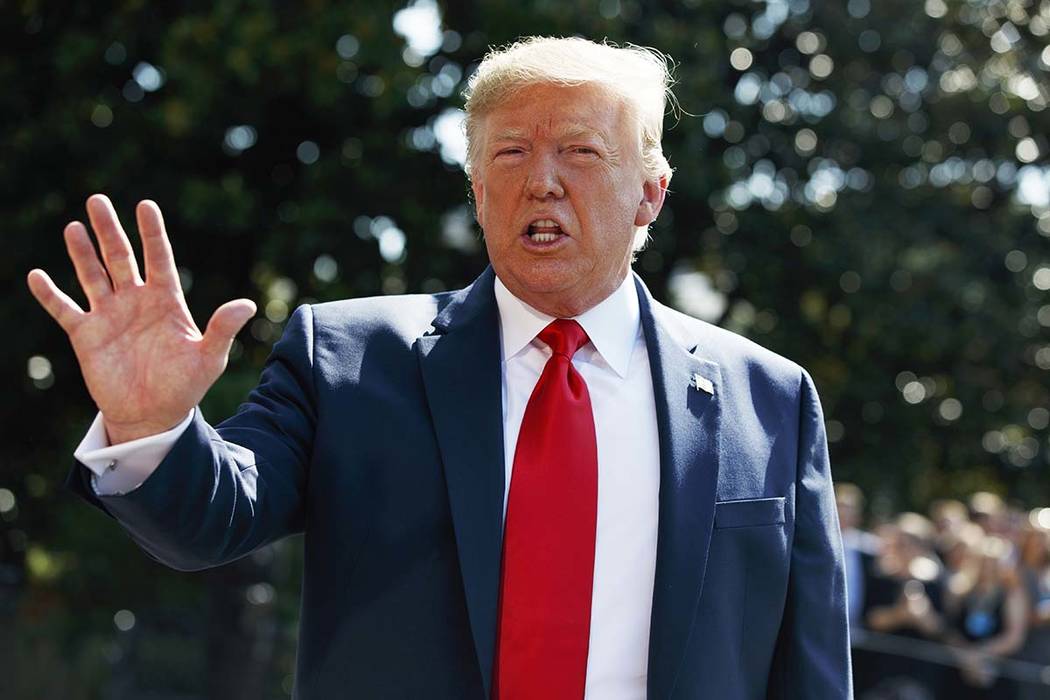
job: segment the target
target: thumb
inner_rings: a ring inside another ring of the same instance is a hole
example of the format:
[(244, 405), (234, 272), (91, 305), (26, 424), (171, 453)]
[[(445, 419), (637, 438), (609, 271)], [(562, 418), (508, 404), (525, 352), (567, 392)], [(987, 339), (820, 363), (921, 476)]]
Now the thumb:
[(207, 326), (202, 342), (206, 353), (221, 356), (224, 360), (228, 354), (234, 338), (243, 327), (255, 314), (257, 309), (255, 303), (248, 299), (237, 299), (225, 303), (214, 312)]

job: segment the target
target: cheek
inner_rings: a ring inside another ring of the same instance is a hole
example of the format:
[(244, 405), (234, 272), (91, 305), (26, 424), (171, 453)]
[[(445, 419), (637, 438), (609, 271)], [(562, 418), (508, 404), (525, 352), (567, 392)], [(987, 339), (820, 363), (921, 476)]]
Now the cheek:
[(624, 215), (629, 211), (632, 222), (638, 205), (644, 196), (644, 190), (641, 182), (626, 181), (622, 173), (606, 173), (602, 183), (602, 189), (611, 208), (616, 208), (617, 214)]
[(481, 190), (480, 198), (475, 197), (479, 207), (484, 209), (493, 224), (499, 225), (500, 221), (499, 216), (508, 214), (513, 204), (513, 184), (504, 177), (499, 177), (494, 174), (490, 174), (486, 181), (485, 185)]
[(613, 231), (634, 230), (634, 223), (642, 193), (636, 192), (632, 189), (621, 186), (609, 189), (602, 199), (602, 205), (596, 208), (595, 214), (602, 222), (604, 228), (611, 236)]

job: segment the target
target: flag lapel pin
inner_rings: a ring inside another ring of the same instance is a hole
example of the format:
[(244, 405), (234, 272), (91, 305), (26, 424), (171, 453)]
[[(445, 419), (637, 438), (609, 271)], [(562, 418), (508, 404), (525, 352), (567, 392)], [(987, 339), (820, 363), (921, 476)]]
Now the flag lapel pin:
[(692, 376), (691, 386), (695, 387), (698, 391), (702, 391), (713, 396), (714, 392), (714, 387), (712, 382), (698, 373), (694, 373)]

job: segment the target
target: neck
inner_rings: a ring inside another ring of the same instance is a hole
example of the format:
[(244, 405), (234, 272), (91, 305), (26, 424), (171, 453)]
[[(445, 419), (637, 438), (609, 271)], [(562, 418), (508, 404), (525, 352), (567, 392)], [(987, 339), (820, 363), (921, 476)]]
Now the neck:
[(612, 283), (581, 293), (574, 292), (570, 294), (563, 292), (535, 292), (520, 288), (511, 281), (503, 280), (504, 284), (513, 295), (539, 312), (557, 318), (574, 318), (597, 306), (611, 296), (620, 286), (626, 278), (629, 268), (627, 272)]

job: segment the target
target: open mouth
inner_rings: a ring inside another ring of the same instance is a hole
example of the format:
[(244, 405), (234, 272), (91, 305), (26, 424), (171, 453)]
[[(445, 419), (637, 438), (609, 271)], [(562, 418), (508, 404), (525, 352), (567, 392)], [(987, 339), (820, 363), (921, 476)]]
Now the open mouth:
[(542, 244), (555, 242), (566, 235), (558, 223), (551, 219), (540, 219), (531, 223), (526, 230), (526, 234), (532, 242)]

